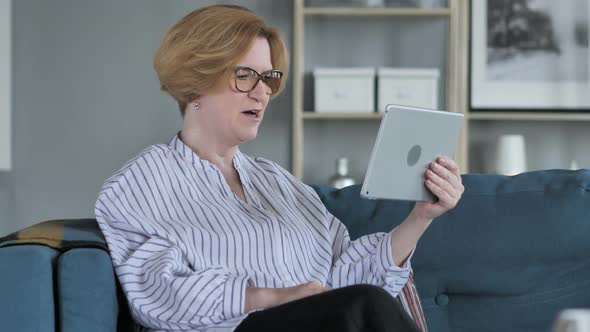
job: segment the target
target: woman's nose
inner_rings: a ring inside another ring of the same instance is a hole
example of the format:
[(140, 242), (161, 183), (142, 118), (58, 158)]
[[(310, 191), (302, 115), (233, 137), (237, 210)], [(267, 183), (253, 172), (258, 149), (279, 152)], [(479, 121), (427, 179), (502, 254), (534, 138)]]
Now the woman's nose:
[(256, 84), (254, 88), (250, 91), (250, 96), (262, 102), (262, 98), (268, 98), (270, 95), (270, 91), (271, 89), (261, 80), (259, 80)]

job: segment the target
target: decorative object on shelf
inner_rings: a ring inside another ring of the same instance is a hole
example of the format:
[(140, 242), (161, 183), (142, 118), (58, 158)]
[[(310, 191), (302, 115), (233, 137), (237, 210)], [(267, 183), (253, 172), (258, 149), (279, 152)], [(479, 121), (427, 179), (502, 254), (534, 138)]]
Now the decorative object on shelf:
[(517, 135), (511, 134), (509, 135), (503, 135), (498, 138), (496, 148), (497, 148), (495, 158), (496, 162), (495, 172), (499, 174), (510, 175), (514, 175), (525, 172), (527, 169), (524, 135)]
[(472, 2), (471, 25), (471, 107), (475, 110), (481, 109), (590, 110), (590, 67), (589, 32), (588, 34), (590, 0), (565, 0), (561, 1), (543, 0), (480, 0)]
[(439, 70), (435, 68), (390, 68), (382, 67), (377, 69), (378, 83), (378, 111), (383, 112), (388, 104), (395, 104), (427, 108), (432, 109), (438, 109), (438, 86)]
[(0, 1), (0, 171), (7, 171), (11, 169), (11, 93), (11, 37), (11, 1)]
[(336, 174), (331, 177), (330, 181), (330, 185), (331, 185), (338, 189), (349, 186), (355, 184), (355, 180), (349, 176), (348, 162), (349, 164), (348, 158), (338, 158), (336, 161)]
[(376, 8), (384, 7), (386, 6), (385, 1), (386, 0), (366, 0), (366, 3), (367, 7), (371, 7)]
[(387, 7), (391, 7), (406, 8), (418, 7), (419, 5), (420, 0), (385, 0), (386, 4)]
[(419, 7), (424, 8), (444, 8), (448, 7), (448, 1), (446, 0), (418, 0), (419, 6)]
[(590, 309), (583, 309), (567, 309), (560, 312), (556, 320), (552, 329), (553, 332), (590, 332)]
[(374, 112), (374, 86), (375, 68), (317, 68), (313, 71), (314, 81), (315, 112)]

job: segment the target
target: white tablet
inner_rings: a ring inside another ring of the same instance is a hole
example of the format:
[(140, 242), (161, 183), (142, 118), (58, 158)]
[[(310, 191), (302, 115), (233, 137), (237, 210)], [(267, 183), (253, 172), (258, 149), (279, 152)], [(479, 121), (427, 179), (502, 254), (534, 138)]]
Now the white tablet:
[(435, 197), (424, 187), (424, 174), (430, 163), (440, 155), (453, 156), (463, 122), (463, 114), (397, 105), (388, 105), (383, 116), (370, 159), (361, 192), (362, 197), (372, 199), (381, 199), (419, 201), (434, 201)]

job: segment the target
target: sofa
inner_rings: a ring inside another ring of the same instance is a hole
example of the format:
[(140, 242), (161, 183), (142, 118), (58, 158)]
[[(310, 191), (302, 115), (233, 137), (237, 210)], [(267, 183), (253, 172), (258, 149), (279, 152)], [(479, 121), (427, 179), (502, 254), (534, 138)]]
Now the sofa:
[[(421, 239), (412, 260), (415, 279), (430, 332), (462, 331), (549, 331), (559, 312), (565, 308), (590, 308), (590, 170), (544, 170), (509, 176), (485, 174), (466, 174), (462, 176), (466, 190), (457, 207), (434, 221)], [(9, 245), (0, 245), (0, 331), (132, 331), (134, 327), (115, 277), (108, 253), (101, 247), (75, 246), (67, 250), (57, 250), (42, 244), (13, 243)], [(390, 230), (402, 221), (414, 205), (410, 202), (373, 200), (364, 200), (359, 197), (360, 186), (356, 185), (338, 190), (328, 186), (313, 186), (330, 211), (347, 225), (352, 238), (373, 232)], [(69, 221), (85, 227), (65, 236), (75, 241), (77, 237), (94, 237), (103, 241), (94, 219)]]

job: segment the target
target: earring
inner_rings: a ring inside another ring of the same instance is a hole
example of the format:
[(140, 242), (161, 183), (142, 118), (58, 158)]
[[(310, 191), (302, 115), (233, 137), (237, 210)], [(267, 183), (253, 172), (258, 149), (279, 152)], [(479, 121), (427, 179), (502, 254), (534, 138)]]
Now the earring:
[(198, 101), (194, 103), (193, 108), (195, 111), (198, 111), (200, 107), (200, 105)]

